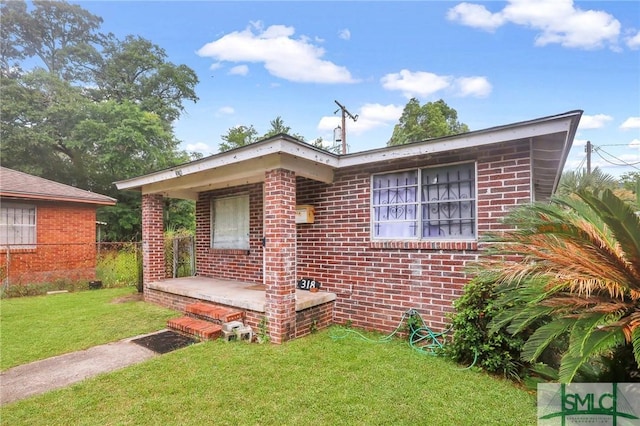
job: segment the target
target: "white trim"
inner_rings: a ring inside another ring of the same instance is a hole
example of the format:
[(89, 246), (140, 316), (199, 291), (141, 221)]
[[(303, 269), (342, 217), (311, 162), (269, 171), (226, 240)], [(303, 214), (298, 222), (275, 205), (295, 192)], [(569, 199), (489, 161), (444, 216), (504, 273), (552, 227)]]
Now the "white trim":
[[(169, 197), (195, 198), (198, 192), (226, 187), (260, 182), (264, 180), (264, 172), (276, 168), (285, 168), (294, 171), (296, 175), (328, 183), (332, 183), (334, 171), (338, 169), (405, 159), (423, 155), (430, 155), (521, 140), (531, 140), (532, 145), (548, 143), (559, 153), (557, 168), (550, 171), (554, 173), (553, 183), (548, 169), (543, 166), (537, 171), (532, 157), (532, 172), (534, 180), (539, 171), (542, 177), (540, 198), (546, 198), (556, 187), (583, 111), (571, 111), (563, 114), (441, 138), (350, 154), (338, 155), (325, 151), (286, 135), (280, 135), (239, 148), (164, 170), (131, 179), (115, 182), (119, 190), (140, 190), (144, 193), (159, 193)], [(536, 192), (536, 181), (532, 180), (532, 192)]]

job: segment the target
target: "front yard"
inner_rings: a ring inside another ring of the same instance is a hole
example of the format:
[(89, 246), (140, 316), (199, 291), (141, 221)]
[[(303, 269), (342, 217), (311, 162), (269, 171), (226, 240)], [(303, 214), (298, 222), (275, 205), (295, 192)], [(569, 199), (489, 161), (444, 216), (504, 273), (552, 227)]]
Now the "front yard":
[[(465, 370), (445, 359), (423, 355), (413, 350), (402, 340), (376, 344), (356, 339), (333, 340), (329, 329), (279, 346), (217, 341), (198, 344), (163, 355), (138, 365), (90, 379), (75, 385), (2, 407), (2, 424), (23, 425), (87, 424), (91, 425), (120, 424), (214, 424), (218, 425), (257, 424), (381, 424), (523, 425), (536, 423), (535, 397), (506, 381), (471, 370)], [(106, 304), (114, 309), (113, 315), (100, 316), (110, 329), (126, 328), (138, 320), (143, 322), (153, 308), (141, 302), (124, 302), (140, 311), (138, 316), (130, 317), (117, 310), (117, 304), (91, 299), (104, 293), (106, 299), (122, 295), (112, 289), (53, 297), (69, 297), (76, 304)], [(2, 347), (3, 363), (7, 346), (31, 347), (21, 340), (32, 339), (20, 333), (5, 334), (5, 330), (15, 323), (7, 315), (6, 305), (12, 301), (2, 301)], [(50, 341), (66, 340), (77, 320), (50, 329)], [(20, 304), (36, 306), (49, 303), (50, 297), (14, 300)], [(156, 320), (157, 330), (163, 326), (161, 317), (170, 317), (171, 311), (161, 310)], [(30, 357), (13, 354), (14, 363)], [(68, 345), (57, 349), (62, 352), (74, 349)], [(141, 332), (132, 330), (130, 336)], [(28, 321), (21, 326), (29, 328)]]

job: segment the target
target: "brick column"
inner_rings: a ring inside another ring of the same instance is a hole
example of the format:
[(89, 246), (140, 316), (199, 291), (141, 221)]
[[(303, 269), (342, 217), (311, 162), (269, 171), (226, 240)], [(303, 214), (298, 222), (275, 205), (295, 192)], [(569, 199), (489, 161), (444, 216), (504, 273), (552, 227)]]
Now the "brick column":
[(143, 262), (143, 282), (145, 286), (150, 282), (161, 280), (165, 278), (164, 240), (163, 223), (163, 196), (158, 194), (144, 194), (142, 197), (142, 240)]
[(264, 190), (264, 234), (266, 238), (266, 246), (264, 251), (265, 261), (265, 268), (266, 304), (265, 309), (271, 341), (275, 343), (281, 343), (295, 336), (295, 323), (296, 319), (295, 304), (296, 278), (296, 231), (295, 216), (296, 194), (296, 178), (294, 172), (282, 169), (266, 171)]

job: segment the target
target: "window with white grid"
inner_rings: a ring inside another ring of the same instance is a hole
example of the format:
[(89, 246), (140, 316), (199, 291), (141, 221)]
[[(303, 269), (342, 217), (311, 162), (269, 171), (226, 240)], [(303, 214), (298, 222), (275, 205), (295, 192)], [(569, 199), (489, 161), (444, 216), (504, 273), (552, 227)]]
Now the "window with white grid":
[(35, 205), (2, 202), (0, 206), (0, 246), (15, 246), (19, 248), (25, 248), (34, 247), (36, 243), (36, 209)]
[(372, 176), (372, 235), (374, 239), (400, 240), (407, 239), (427, 240), (442, 239), (470, 240), (476, 238), (475, 162), (437, 167), (416, 169), (376, 175)]

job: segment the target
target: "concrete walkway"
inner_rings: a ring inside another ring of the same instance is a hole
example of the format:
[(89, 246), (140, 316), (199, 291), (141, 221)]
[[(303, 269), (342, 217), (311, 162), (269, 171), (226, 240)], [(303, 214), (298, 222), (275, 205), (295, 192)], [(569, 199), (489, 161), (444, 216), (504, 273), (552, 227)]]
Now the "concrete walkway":
[(0, 373), (0, 405), (14, 402), (35, 395), (41, 394), (51, 390), (58, 389), (91, 377), (123, 368), (127, 366), (139, 363), (157, 355), (155, 352), (131, 341), (147, 335), (142, 335), (107, 344), (22, 365), (12, 368)]

